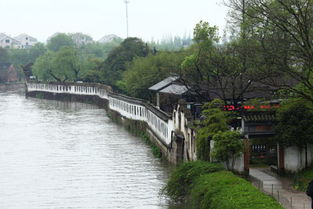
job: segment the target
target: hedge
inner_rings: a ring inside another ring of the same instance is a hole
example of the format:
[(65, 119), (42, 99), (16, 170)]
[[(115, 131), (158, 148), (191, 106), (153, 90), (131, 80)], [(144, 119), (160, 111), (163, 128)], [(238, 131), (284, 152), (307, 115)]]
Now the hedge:
[(251, 183), (237, 176), (230, 172), (226, 171), (220, 171), (222, 172), (217, 172), (200, 176), (195, 182), (192, 188), (190, 198), (191, 199), (193, 208), (202, 209), (282, 209), (279, 203), (271, 197), (259, 191), (258, 189), (251, 185)]
[(190, 162), (184, 163), (179, 166), (172, 172), (170, 177), (163, 191), (165, 193), (172, 199), (175, 201), (180, 201), (184, 199), (185, 197), (189, 195), (192, 186), (197, 177), (201, 175), (223, 170), (225, 169), (219, 164), (215, 164), (202, 161), (193, 161), (195, 162)]

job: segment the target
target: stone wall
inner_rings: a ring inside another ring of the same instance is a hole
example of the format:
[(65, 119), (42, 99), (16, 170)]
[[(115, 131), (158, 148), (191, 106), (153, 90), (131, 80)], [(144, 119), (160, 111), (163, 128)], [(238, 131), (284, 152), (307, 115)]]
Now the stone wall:
[[(286, 172), (294, 173), (299, 171), (305, 168), (305, 160), (306, 158), (305, 153), (305, 149), (303, 148), (301, 149), (297, 147), (293, 146), (291, 147), (285, 148), (284, 153), (284, 168)], [(307, 147), (307, 160), (308, 166), (311, 166), (313, 163), (313, 145), (308, 144)]]

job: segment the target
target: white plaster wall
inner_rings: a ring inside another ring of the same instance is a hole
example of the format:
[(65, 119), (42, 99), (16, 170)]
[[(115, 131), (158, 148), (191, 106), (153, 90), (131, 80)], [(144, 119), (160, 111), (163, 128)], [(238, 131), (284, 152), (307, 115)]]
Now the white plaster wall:
[[(197, 160), (196, 147), (196, 143), (193, 130), (188, 127), (187, 125), (189, 121), (186, 118), (185, 113), (181, 111), (180, 106), (179, 104), (176, 109), (173, 111), (174, 115), (173, 113), (174, 130), (178, 130), (179, 132), (183, 134), (185, 140), (184, 143), (185, 143), (184, 150), (184, 159), (187, 160)], [(181, 120), (179, 122), (179, 118), (180, 116)], [(188, 154), (188, 158), (187, 156)]]
[[(285, 170), (288, 172), (297, 172), (305, 168), (305, 149), (303, 148), (302, 150), (295, 146), (291, 147), (285, 148), (284, 157), (286, 158), (284, 159), (285, 165)], [(313, 162), (313, 145), (308, 145), (307, 153), (308, 163), (309, 167)]]

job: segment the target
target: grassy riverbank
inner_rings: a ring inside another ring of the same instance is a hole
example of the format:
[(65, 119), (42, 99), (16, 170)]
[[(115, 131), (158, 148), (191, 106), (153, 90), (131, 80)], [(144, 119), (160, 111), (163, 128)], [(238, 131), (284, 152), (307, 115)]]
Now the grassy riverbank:
[(185, 163), (177, 167), (172, 173), (164, 190), (165, 193), (175, 201), (185, 201), (195, 209), (275, 209), (282, 209), (282, 207), (271, 197), (261, 192), (249, 182), (242, 178), (237, 176), (230, 172), (224, 170), (219, 164), (215, 164), (199, 161), (191, 162)]

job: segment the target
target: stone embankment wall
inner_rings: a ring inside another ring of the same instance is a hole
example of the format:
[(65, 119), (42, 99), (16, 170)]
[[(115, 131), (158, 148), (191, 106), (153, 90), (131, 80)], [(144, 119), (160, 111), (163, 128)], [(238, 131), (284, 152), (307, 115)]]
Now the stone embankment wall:
[[(109, 111), (113, 111), (122, 117), (130, 120), (141, 121), (146, 124), (146, 128), (152, 139), (169, 161), (176, 164), (184, 160), (196, 160), (195, 139), (192, 129), (186, 127), (188, 122), (184, 115), (184, 113), (180, 111), (173, 116), (166, 113), (154, 106), (148, 102), (138, 99), (119, 94), (113, 92), (111, 87), (104, 85), (96, 84), (74, 83), (48, 83), (28, 82), (26, 85), (26, 95), (34, 97), (63, 99), (61, 98), (67, 96), (78, 102), (84, 98), (88, 98), (97, 103), (102, 105)], [(183, 127), (178, 131), (179, 127)], [(181, 135), (178, 133), (184, 133)]]

